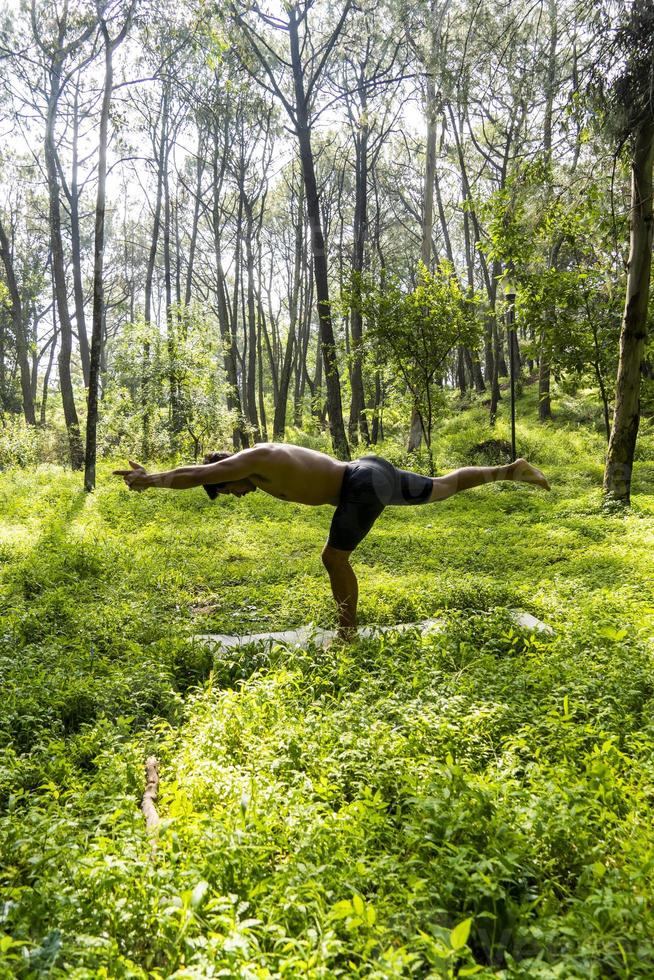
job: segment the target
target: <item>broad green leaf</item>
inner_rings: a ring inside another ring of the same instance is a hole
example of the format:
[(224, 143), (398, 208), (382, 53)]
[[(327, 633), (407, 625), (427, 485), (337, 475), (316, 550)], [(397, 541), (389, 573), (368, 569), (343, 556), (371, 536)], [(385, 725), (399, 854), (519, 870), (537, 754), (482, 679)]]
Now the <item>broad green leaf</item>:
[(451, 930), (450, 937), (450, 941), (453, 949), (457, 950), (462, 949), (466, 945), (470, 932), (472, 922), (472, 918), (467, 919), (462, 921)]
[(352, 914), (354, 910), (352, 903), (348, 900), (341, 900), (333, 906), (330, 913), (330, 917), (337, 920), (345, 918)]
[(209, 882), (202, 880), (197, 883), (192, 892), (190, 902), (190, 907), (194, 909), (199, 907), (204, 899), (209, 888)]

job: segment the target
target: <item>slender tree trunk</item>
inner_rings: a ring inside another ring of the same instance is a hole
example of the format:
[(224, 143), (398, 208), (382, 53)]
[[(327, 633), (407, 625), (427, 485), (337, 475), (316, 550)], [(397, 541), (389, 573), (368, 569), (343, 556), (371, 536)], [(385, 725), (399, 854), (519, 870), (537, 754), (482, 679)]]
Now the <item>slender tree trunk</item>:
[(542, 335), (539, 360), (538, 413), (540, 422), (550, 421), (552, 418), (550, 391), (551, 387), (551, 366), (549, 354), (546, 348), (545, 330)]
[(244, 385), (246, 414), (254, 433), (255, 442), (261, 441), (257, 411), (256, 396), (257, 340), (257, 321), (255, 300), (254, 271), (255, 260), (253, 247), (254, 225), (251, 200), (244, 200), (244, 206), (246, 214), (245, 229), (246, 273), (247, 307), (247, 374)]
[[(548, 63), (545, 90), (545, 106), (543, 126), (543, 146), (545, 161), (547, 165), (546, 176), (546, 201), (551, 198), (553, 188), (550, 169), (552, 154), (552, 131), (554, 98), (556, 94), (556, 80), (558, 28), (556, 0), (548, 0), (549, 38)], [(538, 412), (540, 423), (552, 420), (551, 397), (551, 360), (549, 331), (546, 324), (542, 330), (540, 341), (539, 360)], [(551, 265), (556, 265), (559, 248), (551, 249)], [(553, 318), (555, 311), (551, 309), (550, 314)]]
[[(433, 207), (436, 171), (437, 111), (435, 80), (430, 71), (426, 80), (426, 104), (427, 130), (423, 202), (421, 248), (421, 261), (427, 269), (431, 270), (433, 226)], [(408, 444), (408, 452), (415, 452), (420, 446), (423, 434), (423, 427), (418, 406), (413, 405)]]
[(6, 328), (7, 318), (4, 310), (0, 308), (0, 416), (4, 413), (7, 403), (5, 352)]
[(273, 425), (273, 441), (284, 439), (288, 396), (293, 360), (296, 348), (295, 339), (298, 326), (298, 313), (300, 294), (303, 257), (304, 201), (303, 188), (301, 184), (299, 191), (297, 209), (297, 219), (295, 227), (295, 241), (293, 275), (293, 279), (289, 301), (289, 329), (284, 354), (284, 359), (279, 380)]
[(262, 347), (261, 337), (262, 331), (262, 322), (260, 319), (258, 323), (256, 342), (257, 340), (258, 378), (258, 396), (259, 408), (260, 430), (259, 436), (264, 442), (268, 442), (267, 421), (265, 407), (264, 382), (264, 371)]
[(170, 405), (170, 415), (172, 442), (174, 446), (180, 433), (184, 427), (178, 393), (179, 386), (178, 349), (178, 342), (175, 318), (173, 314), (173, 293), (171, 253), (172, 209), (168, 171), (169, 147), (165, 150), (163, 178), (163, 223), (162, 236), (164, 271), (165, 312), (166, 324), (166, 345), (168, 357), (168, 390)]
[(494, 425), (496, 418), (498, 405), (501, 398), (499, 383), (500, 349), (500, 344), (499, 331), (497, 325), (495, 313), (489, 313), (488, 317), (491, 323), (491, 330), (493, 349), (493, 365), (491, 381), (491, 396), (489, 414), (491, 425)]
[(239, 306), (239, 297), (241, 293), (241, 263), (243, 232), (243, 198), (240, 194), (235, 231), (234, 262), (234, 278), (231, 311), (231, 321), (230, 326), (232, 337), (232, 350), (235, 363), (237, 380), (240, 376), (241, 384), (239, 390), (239, 396), (243, 409), (244, 416), (246, 415), (245, 392), (245, 380), (246, 366), (243, 360), (247, 352), (247, 332), (244, 333), (243, 358), (240, 357), (238, 342)]
[(427, 127), (425, 167), (421, 237), (421, 261), (429, 270), (431, 267), (433, 224), (433, 209), (436, 169), (437, 117), (437, 103), (435, 87), (435, 81), (432, 74), (428, 74), (426, 81), (426, 105)]
[(68, 437), (71, 468), (81, 470), (84, 462), (84, 453), (73, 389), (71, 369), (72, 347), (72, 326), (68, 306), (67, 285), (61, 225), (61, 206), (55, 137), (54, 133), (61, 79), (61, 64), (56, 60), (52, 63), (44, 148), (49, 198), (49, 214), (54, 283), (60, 328), (60, 345), (58, 361), (59, 379), (64, 416)]
[(271, 326), (273, 333), (273, 341), (271, 341), (266, 320), (266, 315), (260, 298), (258, 315), (262, 326), (262, 332), (265, 343), (269, 367), (272, 386), (273, 402), (276, 407), (279, 397), (279, 369), (275, 354), (275, 348), (274, 337), (275, 333), (274, 316), (271, 310)]
[(383, 389), (380, 368), (375, 369), (375, 382), (374, 399), (372, 417), (372, 426), (371, 439), (372, 443), (376, 445), (383, 437), (382, 421), (381, 416), (383, 401)]
[(90, 356), (87, 413), (84, 487), (87, 492), (95, 490), (98, 408), (98, 394), (103, 333), (104, 297), (103, 262), (104, 258), (108, 124), (113, 84), (113, 51), (120, 38), (114, 42), (110, 40), (105, 22), (101, 21), (100, 25), (105, 45), (105, 76), (99, 135), (98, 174), (95, 221), (93, 289), (93, 321)]
[(159, 241), (163, 192), (164, 170), (166, 155), (170, 93), (168, 80), (162, 93), (161, 114), (161, 129), (159, 146), (156, 150), (157, 172), (156, 194), (150, 247), (144, 285), (144, 313), (146, 337), (143, 344), (141, 390), (142, 428), (142, 453), (144, 461), (149, 460), (151, 431), (150, 385), (151, 359), (151, 343), (152, 299), (154, 272)]
[(485, 392), (485, 386), (477, 353), (464, 346), (463, 349), (463, 354), (467, 371), (477, 393), (481, 393)]
[(223, 269), (220, 233), (220, 218), (219, 189), (222, 183), (222, 176), (219, 178), (218, 145), (214, 149), (213, 169), (214, 173), (214, 182), (212, 221), (216, 278), (216, 293), (218, 320), (222, 343), (224, 368), (229, 388), (227, 394), (227, 407), (236, 413), (237, 421), (233, 431), (234, 449), (247, 448), (250, 443), (242, 425), (242, 409), (238, 385), (236, 362), (234, 354), (234, 341), (230, 321), (230, 313), (226, 294), (225, 277)]
[(493, 376), (493, 348), (492, 325), (491, 316), (486, 316), (484, 320), (484, 375), (486, 384), (491, 384)]
[[(46, 426), (47, 406), (47, 402), (49, 387), (49, 382), (56, 352), (58, 337), (58, 331), (55, 323), (54, 328), (54, 332), (48, 362), (44, 376), (41, 402), (39, 423), (42, 428)], [(56, 318), (56, 314), (53, 307), (53, 322)]]
[(327, 393), (327, 408), (333, 448), (339, 458), (349, 459), (350, 455), (344, 425), (342, 410), (341, 390), (330, 304), (327, 261), (311, 140), (302, 66), (296, 11), (292, 7), (289, 13), (289, 35), (296, 104), (296, 128), (305, 187), (307, 212), (311, 231), (311, 240), (317, 305), (320, 328), (320, 345), (325, 368), (325, 378)]
[(79, 84), (75, 91), (73, 123), (72, 164), (70, 193), (70, 213), (72, 265), (75, 308), (75, 316), (84, 384), (88, 388), (89, 382), (90, 360), (90, 351), (85, 318), (81, 263), (81, 243), (79, 211), (78, 160), (79, 120)]
[(367, 104), (365, 80), (361, 75), (359, 81), (359, 98), (361, 109), (361, 117), (355, 138), (356, 160), (352, 274), (352, 301), (350, 313), (351, 335), (351, 397), (348, 432), (352, 442), (358, 443), (359, 431), (364, 442), (369, 445), (370, 439), (368, 425), (365, 413), (365, 400), (362, 371), (362, 355), (363, 321), (361, 306), (361, 292), (366, 242), (368, 235), (368, 209), (367, 202), (368, 180), (368, 149), (369, 127), (367, 116)]
[(194, 199), (194, 206), (190, 240), (184, 296), (184, 306), (188, 307), (191, 301), (193, 282), (194, 265), (196, 252), (202, 188), (203, 158), (203, 132), (201, 126), (198, 126), (198, 139), (196, 169), (196, 185)]
[(457, 379), (460, 395), (463, 399), (467, 392), (467, 388), (466, 369), (464, 348), (462, 346), (458, 346), (457, 351)]
[(604, 477), (604, 493), (614, 499), (629, 505), (634, 455), (640, 419), (640, 400), (641, 368), (647, 332), (647, 321), (651, 265), (652, 261), (653, 211), (652, 207), (654, 152), (654, 119), (650, 116), (639, 125), (635, 132), (632, 165), (630, 248), (625, 306), (621, 329), (614, 415)]
[[(307, 362), (311, 322), (311, 312), (313, 305), (313, 280), (307, 269), (302, 296), (303, 300), (298, 322), (300, 326), (299, 341), (297, 348), (297, 362), (296, 379), (294, 395), (294, 423), (298, 428), (302, 428), (303, 424), (304, 398), (307, 381), (310, 385)], [(306, 260), (306, 254), (303, 260), (303, 266)]]
[[(23, 410), (25, 420), (28, 425), (36, 425), (34, 402), (32, 392), (31, 376), (23, 312), (23, 306), (19, 289), (16, 278), (10, 244), (3, 225), (0, 218), (0, 257), (4, 266), (11, 305), (11, 314), (20, 376)], [(4, 350), (0, 359), (4, 370)], [(1, 389), (4, 391), (4, 382)]]

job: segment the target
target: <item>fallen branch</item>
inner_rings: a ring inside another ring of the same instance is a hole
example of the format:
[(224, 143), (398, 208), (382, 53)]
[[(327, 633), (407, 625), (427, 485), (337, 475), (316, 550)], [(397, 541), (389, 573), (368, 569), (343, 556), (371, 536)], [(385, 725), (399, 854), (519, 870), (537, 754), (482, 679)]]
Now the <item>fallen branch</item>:
[(148, 830), (153, 830), (159, 825), (159, 817), (155, 805), (158, 793), (159, 780), (158, 761), (153, 755), (147, 759), (145, 764), (146, 776), (146, 785), (140, 807), (144, 816)]

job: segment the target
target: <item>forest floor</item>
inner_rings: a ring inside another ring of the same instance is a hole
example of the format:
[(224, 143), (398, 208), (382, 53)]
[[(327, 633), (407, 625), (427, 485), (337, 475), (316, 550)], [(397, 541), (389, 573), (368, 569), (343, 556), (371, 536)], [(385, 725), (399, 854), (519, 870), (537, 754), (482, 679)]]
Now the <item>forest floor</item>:
[[(654, 425), (643, 424), (630, 511), (601, 507), (604, 442), (583, 399), (560, 399), (555, 423), (543, 427), (523, 419), (518, 426), (519, 451), (547, 472), (553, 492), (509, 484), (487, 486), (428, 507), (388, 509), (356, 553), (362, 623), (388, 624), (442, 616), (446, 629), (437, 635), (387, 634), (340, 649), (247, 648), (215, 656), (191, 638), (199, 632), (243, 633), (333, 623), (332, 601), (320, 557), (332, 510), (289, 505), (260, 494), (211, 503), (202, 491), (130, 494), (103, 463), (96, 493), (84, 495), (79, 475), (50, 466), (0, 473), (0, 977), (522, 977), (651, 977), (654, 973), (654, 571)], [(435, 449), (438, 473), (478, 459), (473, 447), (506, 432), (504, 420), (491, 432), (481, 408), (471, 408), (438, 427)], [(138, 805), (144, 788), (143, 760), (153, 752), (160, 758), (160, 830), (151, 846)], [(522, 607), (554, 627), (553, 637), (519, 629), (506, 610)], [(521, 419), (535, 418), (531, 391), (520, 405)], [(405, 464), (398, 446), (385, 445), (382, 453)]]

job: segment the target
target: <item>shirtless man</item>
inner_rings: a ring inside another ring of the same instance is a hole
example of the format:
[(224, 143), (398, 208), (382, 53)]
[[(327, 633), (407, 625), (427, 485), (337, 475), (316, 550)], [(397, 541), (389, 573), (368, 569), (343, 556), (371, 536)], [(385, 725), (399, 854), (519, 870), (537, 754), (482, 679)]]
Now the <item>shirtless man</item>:
[(351, 553), (367, 534), (386, 506), (423, 504), (443, 500), (461, 491), (500, 480), (528, 483), (549, 490), (549, 484), (542, 472), (521, 458), (505, 466), (464, 467), (441, 477), (430, 478), (398, 469), (379, 456), (366, 456), (347, 464), (322, 453), (289, 444), (263, 443), (234, 454), (223, 452), (209, 454), (202, 465), (183, 466), (169, 471), (149, 474), (140, 464), (130, 461), (131, 469), (114, 471), (115, 475), (123, 477), (130, 490), (140, 491), (153, 487), (180, 490), (203, 486), (212, 499), (221, 493), (241, 497), (258, 489), (280, 499), (312, 506), (331, 505), (335, 507), (328, 540), (322, 552), (322, 559), (329, 576), (339, 615), (339, 636), (346, 641), (356, 635), (358, 584), (349, 560)]

